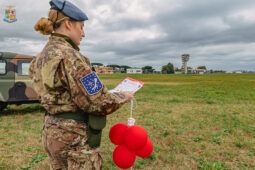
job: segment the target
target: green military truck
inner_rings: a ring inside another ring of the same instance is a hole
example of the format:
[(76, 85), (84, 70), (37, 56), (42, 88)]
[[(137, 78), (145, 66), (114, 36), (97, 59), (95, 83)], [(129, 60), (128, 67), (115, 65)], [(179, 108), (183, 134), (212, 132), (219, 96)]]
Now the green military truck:
[(28, 75), (29, 66), (33, 58), (33, 56), (17, 54), (16, 53), (4, 52), (0, 52), (0, 112), (1, 114), (2, 110), (6, 108), (8, 104), (17, 104), (32, 103), (39, 102), (38, 97), (36, 93), (32, 87), (32, 83)]

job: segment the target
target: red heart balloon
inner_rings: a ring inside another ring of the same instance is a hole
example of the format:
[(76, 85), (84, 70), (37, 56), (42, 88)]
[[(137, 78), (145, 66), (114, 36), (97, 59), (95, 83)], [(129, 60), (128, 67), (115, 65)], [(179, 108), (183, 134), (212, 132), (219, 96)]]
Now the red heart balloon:
[(148, 135), (146, 131), (143, 127), (136, 125), (129, 127), (126, 131), (126, 132), (124, 136), (124, 142), (128, 149), (135, 151), (138, 150), (142, 149), (146, 143), (148, 138)]
[(137, 156), (139, 156), (143, 158), (149, 157), (153, 151), (153, 146), (151, 140), (148, 138), (146, 145), (141, 149), (135, 152)]
[(109, 137), (112, 143), (116, 145), (119, 145), (123, 143), (124, 139), (124, 135), (126, 131), (128, 128), (129, 127), (125, 124), (121, 123), (118, 123), (113, 126), (111, 128), (109, 133)]
[(136, 155), (134, 153), (127, 149), (125, 145), (118, 145), (115, 149), (113, 153), (113, 160), (116, 165), (120, 168), (125, 169), (132, 167), (135, 161), (136, 157)]

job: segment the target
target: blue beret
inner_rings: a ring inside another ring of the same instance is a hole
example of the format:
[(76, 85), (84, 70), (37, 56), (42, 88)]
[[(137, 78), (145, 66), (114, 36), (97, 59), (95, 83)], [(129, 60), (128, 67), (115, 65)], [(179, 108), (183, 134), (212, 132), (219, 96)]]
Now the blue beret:
[(51, 6), (51, 9), (54, 9), (59, 11), (63, 13), (67, 16), (74, 20), (79, 21), (83, 21), (88, 20), (88, 18), (86, 14), (73, 4), (71, 2), (64, 0), (52, 0), (49, 2)]

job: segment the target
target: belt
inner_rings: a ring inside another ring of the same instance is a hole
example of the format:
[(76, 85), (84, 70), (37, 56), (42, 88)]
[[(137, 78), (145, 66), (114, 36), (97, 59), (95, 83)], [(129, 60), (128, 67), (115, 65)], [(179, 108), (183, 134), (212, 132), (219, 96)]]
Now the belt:
[(78, 121), (84, 122), (87, 123), (88, 121), (88, 114), (82, 111), (78, 111), (76, 112), (64, 112), (53, 114), (49, 114), (51, 113), (46, 112), (46, 115), (48, 115), (59, 118), (68, 119), (72, 119)]

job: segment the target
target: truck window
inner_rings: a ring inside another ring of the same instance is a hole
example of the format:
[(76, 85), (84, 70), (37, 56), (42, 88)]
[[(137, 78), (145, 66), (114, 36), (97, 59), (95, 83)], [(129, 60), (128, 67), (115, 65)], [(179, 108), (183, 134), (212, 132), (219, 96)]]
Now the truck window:
[(27, 76), (29, 75), (29, 71), (30, 61), (26, 61), (28, 60), (24, 61), (18, 61), (18, 75)]
[(4, 60), (0, 60), (0, 75), (2, 75), (6, 74), (6, 61)]

